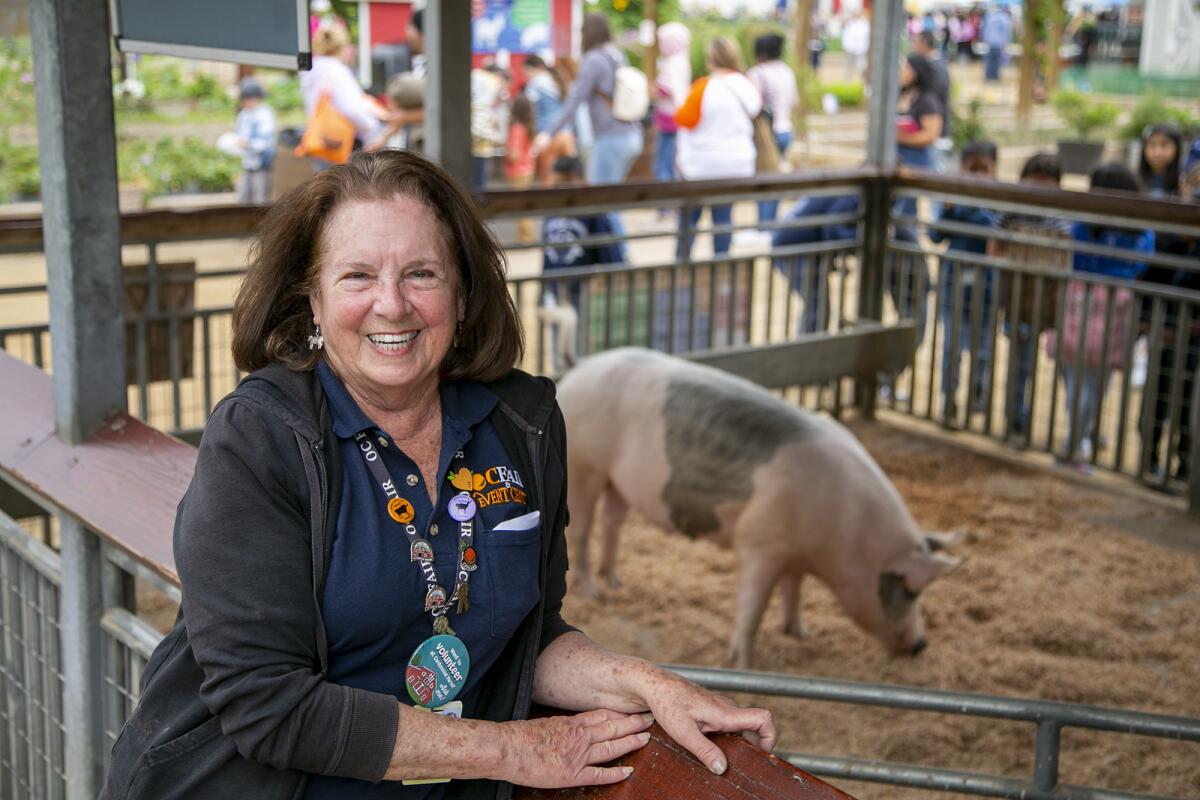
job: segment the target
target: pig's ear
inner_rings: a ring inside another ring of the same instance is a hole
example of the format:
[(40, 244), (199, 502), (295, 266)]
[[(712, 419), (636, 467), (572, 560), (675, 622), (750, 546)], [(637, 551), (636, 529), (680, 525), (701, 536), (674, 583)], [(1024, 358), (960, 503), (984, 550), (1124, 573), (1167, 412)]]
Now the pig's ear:
[(928, 547), (930, 552), (936, 552), (954, 547), (962, 542), (966, 537), (966, 531), (960, 529), (947, 533), (924, 533), (923, 537)]
[(962, 563), (960, 559), (939, 554), (929, 554), (920, 549), (914, 548), (891, 562), (884, 571), (901, 577), (905, 588), (914, 595), (920, 592), (935, 579), (954, 570)]

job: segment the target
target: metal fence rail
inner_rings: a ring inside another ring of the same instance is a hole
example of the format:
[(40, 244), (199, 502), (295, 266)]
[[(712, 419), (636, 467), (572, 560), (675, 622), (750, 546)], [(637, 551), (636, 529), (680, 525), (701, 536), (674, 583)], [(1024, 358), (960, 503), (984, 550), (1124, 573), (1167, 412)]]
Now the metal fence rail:
[(1075, 800), (1079, 798), (1110, 798), (1114, 800), (1146, 800), (1154, 796), (1058, 784), (1061, 731), (1070, 727), (1196, 742), (1200, 742), (1200, 719), (1141, 713), (1101, 707), (958, 692), (787, 675), (674, 665), (667, 668), (714, 691), (736, 692), (1027, 722), (1035, 724), (1034, 773), (1031, 780), (902, 763), (793, 753), (778, 754), (795, 765), (820, 775), (1017, 800)]

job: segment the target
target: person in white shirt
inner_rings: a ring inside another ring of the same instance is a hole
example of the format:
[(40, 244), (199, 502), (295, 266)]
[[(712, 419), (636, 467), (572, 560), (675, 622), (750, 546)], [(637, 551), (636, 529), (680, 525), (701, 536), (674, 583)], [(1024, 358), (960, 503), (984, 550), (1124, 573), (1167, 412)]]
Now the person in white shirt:
[(866, 57), (870, 46), (870, 21), (862, 11), (856, 13), (844, 26), (842, 34), (842, 44), (843, 50), (847, 57), (846, 68), (846, 79), (863, 79), (867, 63)]
[[(758, 91), (743, 73), (737, 45), (728, 37), (718, 36), (707, 46), (706, 59), (709, 75), (694, 82), (686, 100), (676, 113), (676, 122), (680, 125), (677, 162), (681, 177), (687, 180), (750, 177), (755, 173), (756, 151), (753, 138), (753, 120), (761, 111), (762, 101)], [(702, 207), (694, 207), (682, 220), (676, 258), (685, 259), (690, 257), (694, 229), (701, 215)], [(731, 225), (732, 205), (725, 203), (710, 206), (713, 227)], [(719, 256), (728, 254), (732, 237), (728, 231), (713, 234), (714, 252)]]
[[(383, 123), (389, 116), (387, 110), (362, 89), (346, 62), (350, 52), (348, 32), (339, 25), (318, 28), (312, 39), (313, 60), (312, 69), (300, 72), (300, 88), (307, 118), (311, 119), (321, 96), (327, 94), (333, 107), (355, 126), (357, 139), (364, 143), (371, 143), (383, 132)], [(316, 164), (320, 168), (328, 164)]]
[[(799, 100), (799, 91), (795, 73), (782, 59), (784, 39), (780, 34), (768, 33), (756, 38), (754, 44), (756, 65), (747, 72), (747, 76), (762, 97), (763, 110), (770, 116), (775, 140), (782, 159), (786, 161), (786, 154), (793, 137), (793, 111)], [(773, 222), (776, 217), (778, 205), (777, 199), (758, 202), (759, 222)]]

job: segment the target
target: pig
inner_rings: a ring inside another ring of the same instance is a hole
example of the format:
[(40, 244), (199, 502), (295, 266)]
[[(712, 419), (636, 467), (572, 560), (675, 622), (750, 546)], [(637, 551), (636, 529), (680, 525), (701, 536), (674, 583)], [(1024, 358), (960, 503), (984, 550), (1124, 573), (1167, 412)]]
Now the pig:
[(589, 597), (597, 594), (588, 560), (588, 542), (599, 500), (603, 498), (601, 576), (615, 587), (618, 532), (631, 507), (658, 526), (692, 537), (709, 537), (735, 551), (738, 564), (737, 612), (728, 657), (737, 668), (752, 668), (754, 638), (775, 585), (782, 587), (785, 632), (803, 636), (799, 610), (801, 581), (809, 574), (824, 582), (846, 613), (894, 654), (917, 655), (927, 644), (918, 595), (935, 579), (957, 567), (959, 560), (936, 551), (957, 542), (957, 536), (923, 535), (891, 482), (854, 436), (834, 420), (804, 411), (754, 384), (725, 372), (641, 348), (619, 348), (585, 359), (561, 379), (557, 392), (567, 425), (570, 523), (567, 532), (573, 590)]

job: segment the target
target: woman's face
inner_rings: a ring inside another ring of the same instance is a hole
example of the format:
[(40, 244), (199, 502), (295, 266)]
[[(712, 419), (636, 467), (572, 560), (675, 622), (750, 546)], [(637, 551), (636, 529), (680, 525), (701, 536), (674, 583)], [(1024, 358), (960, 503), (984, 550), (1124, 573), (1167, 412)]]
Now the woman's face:
[(403, 402), (405, 397), (438, 382), (439, 367), (450, 348), (463, 310), (458, 293), (460, 281), (435, 215), (424, 203), (399, 195), (391, 200), (352, 201), (336, 206), (324, 225), (318, 290), (310, 299), (315, 322), (321, 326), (327, 362), (352, 392), (382, 406)]
[(1169, 136), (1157, 132), (1148, 138), (1144, 147), (1144, 154), (1146, 161), (1155, 172), (1164, 172), (1177, 156), (1177, 149), (1175, 143)]
[(907, 88), (911, 86), (915, 79), (915, 73), (912, 67), (906, 59), (900, 62), (899, 82), (900, 88)]

